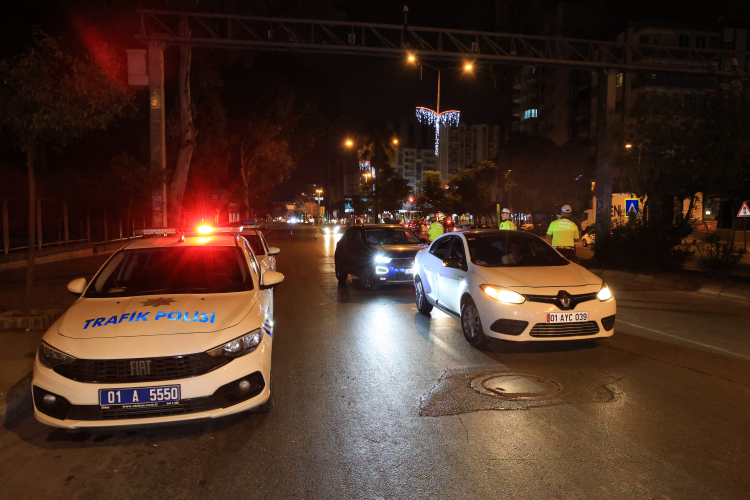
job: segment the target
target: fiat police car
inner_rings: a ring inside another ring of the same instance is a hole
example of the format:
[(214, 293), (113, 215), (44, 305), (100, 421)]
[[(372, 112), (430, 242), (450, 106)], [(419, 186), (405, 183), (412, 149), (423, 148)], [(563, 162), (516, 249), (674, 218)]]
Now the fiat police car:
[(69, 428), (159, 423), (219, 417), (247, 410), (268, 411), (271, 405), (271, 356), (273, 340), (273, 312), (272, 289), (284, 279), (282, 274), (262, 268), (247, 241), (232, 227), (224, 231), (202, 225), (197, 233), (183, 233), (174, 229), (140, 230), (145, 236), (130, 243), (111, 256), (88, 285), (83, 277), (68, 283), (68, 291), (81, 296), (45, 333), (35, 360), (32, 387), (35, 418), (48, 425)]
[(607, 285), (597, 276), (580, 266), (569, 261), (539, 237), (523, 231), (473, 230), (460, 233), (445, 234), (434, 241), (428, 249), (419, 252), (416, 257), (414, 276), (417, 310), (426, 315), (435, 307), (460, 320), (463, 333), (468, 342), (475, 347), (483, 346), (490, 337), (513, 341), (576, 340), (608, 337), (613, 334), (616, 311), (616, 301)]

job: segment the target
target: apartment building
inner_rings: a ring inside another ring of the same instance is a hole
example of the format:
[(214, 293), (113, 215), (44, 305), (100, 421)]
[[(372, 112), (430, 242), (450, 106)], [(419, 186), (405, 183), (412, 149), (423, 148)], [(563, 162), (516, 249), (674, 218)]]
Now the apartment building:
[(498, 157), (500, 146), (505, 140), (501, 140), (500, 127), (486, 124), (471, 125), (462, 123), (457, 126), (443, 126), (440, 130), (439, 154), (437, 160), (437, 168), (443, 179), (447, 179), (451, 176), (457, 174), (459, 169), (468, 167), (479, 161), (494, 160)]

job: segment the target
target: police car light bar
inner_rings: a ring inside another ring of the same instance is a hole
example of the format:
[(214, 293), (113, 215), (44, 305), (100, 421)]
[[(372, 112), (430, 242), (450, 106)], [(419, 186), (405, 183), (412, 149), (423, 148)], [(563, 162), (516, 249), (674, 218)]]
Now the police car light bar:
[(181, 234), (180, 230), (176, 228), (141, 228), (139, 229), (134, 229), (134, 234), (137, 236), (150, 236), (161, 235), (165, 236), (170, 235)]
[(193, 235), (198, 234), (202, 236), (214, 235), (222, 233), (225, 234), (240, 234), (243, 229), (243, 226), (213, 226), (202, 224), (192, 231), (185, 231), (185, 233), (189, 235)]

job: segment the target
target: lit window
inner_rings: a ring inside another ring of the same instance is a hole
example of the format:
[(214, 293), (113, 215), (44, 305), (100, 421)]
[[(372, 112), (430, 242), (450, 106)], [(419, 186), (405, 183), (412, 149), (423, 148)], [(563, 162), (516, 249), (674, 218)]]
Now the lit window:
[(537, 118), (538, 109), (528, 109), (524, 111), (523, 119), (536, 118)]
[(618, 73), (616, 76), (616, 87), (622, 87), (624, 83), (624, 74), (622, 73)]

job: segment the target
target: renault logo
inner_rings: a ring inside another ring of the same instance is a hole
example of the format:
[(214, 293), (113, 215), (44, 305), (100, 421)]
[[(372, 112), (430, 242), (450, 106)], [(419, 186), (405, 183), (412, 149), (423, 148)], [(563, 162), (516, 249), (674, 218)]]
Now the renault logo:
[(570, 294), (569, 295), (566, 291), (560, 290), (557, 296), (557, 299), (562, 309), (567, 309), (571, 307), (572, 298)]

